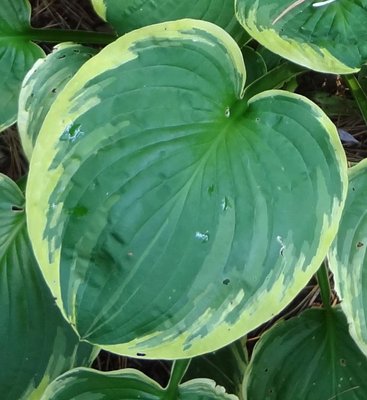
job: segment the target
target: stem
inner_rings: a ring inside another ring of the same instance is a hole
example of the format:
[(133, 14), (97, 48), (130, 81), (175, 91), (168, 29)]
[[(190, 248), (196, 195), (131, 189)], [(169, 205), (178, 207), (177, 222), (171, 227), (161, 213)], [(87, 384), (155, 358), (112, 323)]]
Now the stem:
[(97, 44), (106, 45), (112, 42), (117, 39), (117, 35), (112, 33), (105, 33), (89, 31), (68, 30), (58, 29), (42, 29), (30, 28), (24, 36), (24, 38), (32, 41), (39, 42), (44, 42), (55, 43), (66, 42), (70, 41), (82, 44)]
[(187, 370), (190, 363), (191, 359), (185, 359), (181, 360), (176, 360), (173, 365), (169, 382), (165, 390), (162, 400), (177, 400), (178, 396), (178, 386)]
[(366, 94), (360, 85), (357, 79), (354, 75), (350, 74), (352, 75), (344, 75), (344, 79), (352, 94), (361, 112), (363, 118), (366, 124), (367, 124), (367, 98)]
[(331, 310), (330, 299), (331, 295), (330, 282), (329, 284), (328, 272), (327, 267), (325, 262), (324, 262), (319, 269), (316, 274), (320, 290), (320, 292), (324, 308), (327, 310)]

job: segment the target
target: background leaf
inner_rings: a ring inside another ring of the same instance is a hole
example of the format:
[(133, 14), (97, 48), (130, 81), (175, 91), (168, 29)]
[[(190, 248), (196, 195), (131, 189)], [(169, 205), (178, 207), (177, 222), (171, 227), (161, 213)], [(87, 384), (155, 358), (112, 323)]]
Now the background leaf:
[(88, 344), (80, 343), (75, 333), (62, 317), (42, 277), (32, 251), (29, 240), (26, 227), (23, 195), (15, 183), (5, 176), (0, 174), (0, 349), (0, 391), (2, 400), (38, 400), (48, 383), (62, 373), (75, 366), (89, 365), (96, 354), (95, 350)]
[[(68, 372), (58, 378), (49, 386), (41, 400), (81, 400), (86, 398), (96, 400), (102, 399), (115, 400), (136, 400), (140, 399), (149, 400), (176, 400), (177, 397), (167, 396), (165, 390), (155, 382), (138, 371), (129, 369), (104, 373), (88, 369), (79, 368)], [(237, 400), (236, 396), (226, 394), (223, 388), (216, 387), (214, 382), (209, 380), (195, 380), (181, 385), (178, 398), (182, 400)]]
[[(274, 2), (273, 0), (260, 0), (255, 2), (251, 0), (236, 0), (236, 12), (239, 21), (253, 38), (273, 52), (294, 62), (318, 71), (339, 74), (345, 74), (358, 71), (367, 60), (367, 30), (365, 22), (367, 18), (367, 0), (335, 0), (331, 2), (327, 2), (284, 0)], [(322, 5), (317, 3), (326, 3)]]
[(236, 395), (242, 399), (242, 384), (247, 363), (246, 339), (242, 339), (214, 352), (193, 358), (190, 363), (187, 371), (184, 377), (184, 380), (188, 380), (196, 378), (210, 378), (218, 384), (226, 389), (227, 393), (231, 393)]
[(362, 351), (367, 355), (367, 322), (365, 312), (367, 305), (366, 281), (367, 269), (366, 251), (367, 241), (367, 224), (366, 211), (367, 189), (367, 161), (364, 160), (349, 170), (349, 187), (348, 194), (343, 215), (337, 236), (329, 252), (329, 260), (330, 268), (334, 274), (336, 290), (341, 300), (341, 307), (347, 316), (350, 328), (351, 334)]
[(0, 10), (0, 90), (1, 94), (0, 99), (0, 132), (16, 121), (18, 105), (18, 97), (22, 81), (24, 77), (36, 60), (44, 56), (42, 49), (30, 41), (28, 36), (30, 25), (30, 6), (28, 0), (2, 0)]
[(312, 309), (306, 311), (299, 316), (279, 323), (264, 334), (256, 345), (245, 377), (244, 384), (245, 399), (258, 400), (313, 400), (317, 399), (330, 400), (338, 399), (349, 400), (364, 400), (367, 395), (367, 384), (364, 371), (367, 367), (367, 360), (349, 335), (347, 322), (342, 311), (335, 309), (328, 311), (320, 309)]
[(30, 159), (34, 145), (45, 117), (50, 107), (58, 94), (66, 84), (83, 64), (89, 59), (96, 54), (96, 50), (91, 48), (76, 44), (68, 43), (64, 43), (56, 46), (51, 54), (47, 55), (47, 57), (36, 62), (23, 81), (19, 97), (18, 128), (21, 138), (23, 148), (28, 159)]
[(120, 35), (139, 28), (153, 24), (163, 22), (185, 18), (190, 18), (203, 20), (214, 23), (224, 29), (233, 36), (236, 41), (243, 44), (249, 39), (248, 35), (238, 22), (235, 16), (233, 0), (186, 0), (178, 2), (173, 0), (126, 0), (122, 1), (118, 0), (92, 0), (92, 4), (99, 15), (113, 26)]
[(249, 46), (244, 46), (242, 49), (246, 70), (247, 75), (246, 78), (246, 84), (247, 86), (254, 81), (259, 78), (266, 74), (267, 68), (265, 63), (261, 55)]
[(215, 350), (237, 339), (278, 313), (303, 287), (320, 265), (336, 232), (346, 192), (347, 181), (345, 155), (334, 126), (317, 106), (301, 96), (281, 91), (268, 91), (254, 97), (247, 103), (241, 99), (245, 82), (245, 71), (241, 51), (231, 37), (219, 27), (203, 21), (181, 20), (140, 29), (125, 35), (84, 64), (59, 95), (49, 111), (34, 149), (27, 188), (29, 229), (37, 259), (60, 308), (84, 339), (117, 353), (148, 358), (187, 358)]

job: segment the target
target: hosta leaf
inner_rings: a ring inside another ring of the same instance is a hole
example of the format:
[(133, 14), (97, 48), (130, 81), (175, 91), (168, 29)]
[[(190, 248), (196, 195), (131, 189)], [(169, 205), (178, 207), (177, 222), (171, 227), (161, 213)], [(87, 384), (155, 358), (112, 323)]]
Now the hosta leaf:
[(23, 148), (29, 160), (30, 159), (34, 145), (44, 119), (51, 105), (58, 94), (80, 67), (89, 59), (96, 54), (96, 50), (76, 44), (68, 43), (64, 43), (56, 46), (51, 54), (35, 63), (35, 64), (24, 79), (19, 97), (18, 127), (22, 142)]
[(27, 188), (29, 228), (34, 249), (45, 277), (60, 307), (82, 338), (117, 353), (155, 358), (185, 358), (215, 350), (242, 336), (280, 311), (307, 282), (319, 266), (336, 232), (344, 200), (347, 182), (345, 157), (335, 128), (318, 107), (300, 96), (280, 91), (269, 91), (254, 97), (246, 104), (240, 99), (246, 76), (240, 50), (230, 36), (217, 26), (203, 21), (182, 20), (143, 28), (125, 35), (84, 64), (59, 95), (47, 115), (34, 149)]
[(312, 309), (305, 312), (299, 316), (278, 324), (264, 334), (256, 345), (244, 381), (244, 398), (251, 400), (332, 400), (336, 399), (351, 400), (363, 400), (367, 398), (367, 383), (365, 377), (365, 371), (367, 367), (367, 360), (349, 335), (347, 322), (343, 313), (337, 309), (328, 310)]
[(318, 71), (344, 74), (358, 71), (367, 60), (367, 0), (333, 0), (329, 1), (283, 0), (279, 1), (267, 0), (236, 0), (236, 11), (239, 21), (256, 40), (274, 52), (292, 61)]
[(367, 161), (364, 160), (354, 167), (350, 169), (349, 176), (350, 183), (347, 198), (343, 215), (337, 236), (329, 252), (329, 261), (330, 267), (334, 274), (335, 283), (337, 292), (341, 299), (341, 305), (343, 310), (347, 316), (352, 336), (356, 341), (358, 345), (365, 354), (367, 354), (367, 321), (365, 312), (367, 305), (367, 294), (366, 290), (367, 266), (366, 252), (367, 242), (367, 223), (366, 212), (367, 190)]
[(235, 16), (233, 0), (186, 0), (178, 2), (174, 0), (91, 0), (94, 7), (101, 18), (109, 22), (116, 30), (119, 34), (123, 34), (138, 28), (157, 23), (186, 18), (200, 19), (214, 23), (221, 27), (231, 34), (238, 42), (244, 43), (250, 37), (238, 22)]
[(364, 92), (367, 93), (367, 66), (365, 63), (365, 66), (364, 64), (358, 74), (358, 80), (361, 87)]
[(245, 346), (246, 341), (239, 340), (215, 352), (193, 358), (190, 363), (184, 378), (186, 381), (195, 378), (209, 378), (213, 380), (219, 385), (225, 388), (227, 392), (240, 396), (242, 389), (242, 383), (247, 364), (247, 354)]
[(265, 63), (261, 55), (249, 46), (245, 46), (242, 50), (243, 56), (245, 61), (246, 73), (246, 84), (247, 86), (254, 81), (259, 78), (266, 74), (267, 68)]
[(37, 59), (44, 56), (43, 50), (28, 39), (28, 35), (30, 27), (30, 6), (28, 0), (1, 0), (0, 15), (0, 90), (1, 94), (0, 99), (0, 132), (16, 121), (18, 105), (18, 97), (22, 81), (27, 72), (32, 66)]
[(90, 399), (97, 400), (101, 399), (116, 400), (136, 400), (140, 399), (149, 400), (175, 400), (179, 398), (181, 400), (237, 400), (236, 396), (226, 394), (223, 388), (216, 386), (214, 382), (206, 379), (194, 380), (186, 383), (180, 386), (178, 392), (178, 397), (174, 396), (168, 396), (165, 390), (152, 380), (140, 372), (135, 370), (129, 369), (105, 373), (83, 368), (79, 368), (68, 372), (58, 378), (49, 386), (41, 400), (77, 400)]
[(222, 386), (216, 386), (215, 382), (209, 379), (195, 379), (188, 382), (183, 383), (179, 388), (179, 399), (186, 400), (238, 400), (237, 396), (231, 394), (227, 394)]
[(2, 400), (24, 399), (29, 400), (38, 400), (48, 383), (62, 373), (75, 366), (89, 365), (95, 353), (89, 344), (81, 344), (74, 332), (62, 317), (42, 277), (32, 252), (26, 228), (24, 210), (24, 199), (23, 195), (14, 182), (5, 176), (0, 174), (0, 350), (0, 391)]

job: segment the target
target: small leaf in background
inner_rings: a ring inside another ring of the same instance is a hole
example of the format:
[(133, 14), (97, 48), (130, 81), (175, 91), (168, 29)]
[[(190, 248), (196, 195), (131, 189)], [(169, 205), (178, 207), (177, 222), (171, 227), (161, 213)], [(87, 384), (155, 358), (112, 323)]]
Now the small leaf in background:
[(347, 316), (350, 327), (351, 334), (362, 351), (367, 355), (367, 321), (365, 311), (367, 307), (367, 260), (366, 256), (367, 240), (367, 219), (366, 215), (367, 193), (367, 161), (364, 160), (349, 170), (349, 186), (347, 198), (342, 218), (337, 236), (329, 252), (329, 264), (330, 268), (334, 274), (335, 286), (337, 292), (341, 300), (341, 306)]
[(0, 119), (0, 132), (12, 124), (16, 121), (18, 106), (18, 98), (23, 78), (36, 60), (44, 56), (43, 50), (28, 39), (30, 27), (30, 5), (28, 0), (1, 0), (0, 13)]
[(325, 310), (321, 309), (311, 309), (292, 319), (278, 323), (263, 335), (255, 347), (244, 381), (244, 399), (255, 400), (361, 400), (367, 399), (367, 384), (365, 373), (367, 366), (367, 360), (348, 333), (348, 324), (342, 311), (338, 309)]
[(250, 37), (238, 22), (235, 16), (233, 0), (187, 0), (183, 1), (163, 0), (99, 0), (92, 0), (92, 3), (98, 15), (112, 25), (117, 32), (121, 35), (130, 31), (146, 26), (157, 23), (186, 18), (199, 19), (214, 23), (227, 31), (239, 43), (244, 44)]
[(32, 244), (44, 275), (61, 309), (83, 339), (116, 353), (137, 357), (175, 359), (186, 358), (213, 351), (236, 340), (282, 310), (307, 283), (322, 261), (336, 233), (346, 193), (347, 176), (345, 155), (335, 127), (320, 109), (302, 96), (278, 90), (266, 91), (246, 101), (242, 99), (246, 73), (240, 48), (224, 30), (210, 23), (196, 20), (181, 20), (139, 29), (121, 37), (83, 65), (56, 99), (46, 117), (34, 149), (27, 188), (27, 211)]
[(249, 46), (242, 47), (242, 52), (244, 59), (246, 71), (246, 84), (247, 86), (257, 79), (263, 76), (267, 72), (267, 68), (265, 63), (261, 55)]
[(331, 95), (322, 91), (313, 91), (308, 93), (307, 97), (309, 98), (322, 108), (325, 113), (331, 118), (335, 118), (343, 116), (352, 117), (358, 119), (360, 115), (359, 109), (354, 99), (348, 98), (344, 96)]
[(367, 64), (363, 65), (357, 76), (359, 84), (364, 92), (367, 93)]
[(0, 174), (0, 350), (0, 387), (2, 400), (38, 400), (49, 382), (62, 373), (73, 367), (90, 365), (97, 352), (88, 343), (80, 343), (77, 336), (72, 329), (62, 317), (42, 277), (32, 251), (27, 232), (23, 195), (15, 183), (5, 176)]
[[(49, 385), (41, 400), (82, 400), (86, 399), (101, 400), (105, 399), (112, 400), (176, 400), (176, 396), (167, 396), (165, 390), (155, 382), (137, 370), (128, 369), (104, 373), (84, 368), (80, 368), (70, 371), (61, 376)], [(236, 396), (226, 394), (223, 388), (216, 386), (213, 381), (204, 379), (199, 379), (188, 382), (179, 386), (177, 399), (184, 400), (239, 400)]]
[(250, 35), (265, 47), (287, 59), (317, 71), (338, 74), (356, 73), (367, 60), (367, 0), (339, 0), (331, 2), (323, 2), (287, 0), (276, 1), (272, 0), (236, 0), (235, 6), (238, 19)]
[(285, 61), (285, 59), (277, 54), (274, 53), (265, 47), (264, 46), (258, 45), (256, 49), (257, 53), (259, 53), (263, 59), (266, 65), (267, 70), (269, 71), (275, 68), (281, 64)]
[(19, 97), (18, 126), (23, 148), (28, 159), (30, 159), (36, 139), (41, 128), (44, 119), (51, 105), (59, 93), (81, 66), (89, 59), (96, 54), (97, 50), (77, 44), (68, 43), (64, 43), (56, 46), (51, 54), (47, 55), (46, 58), (39, 60), (28, 73), (23, 82)]
[(248, 361), (247, 362), (246, 340), (242, 339), (235, 342), (215, 352), (193, 358), (190, 363), (187, 371), (184, 377), (184, 380), (190, 380), (196, 378), (208, 378), (213, 380), (219, 385), (224, 387), (228, 393), (231, 393), (241, 397), (243, 379)]

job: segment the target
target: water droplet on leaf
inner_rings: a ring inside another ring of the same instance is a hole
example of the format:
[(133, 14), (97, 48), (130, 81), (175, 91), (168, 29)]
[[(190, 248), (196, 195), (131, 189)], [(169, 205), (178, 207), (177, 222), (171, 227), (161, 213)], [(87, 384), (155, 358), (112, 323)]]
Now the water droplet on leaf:
[(209, 233), (210, 232), (206, 231), (203, 233), (198, 231), (198, 232), (195, 233), (195, 238), (199, 240), (204, 243), (208, 242), (209, 240)]
[(65, 129), (60, 138), (61, 141), (67, 141), (74, 142), (84, 134), (81, 129), (81, 124), (69, 124)]

